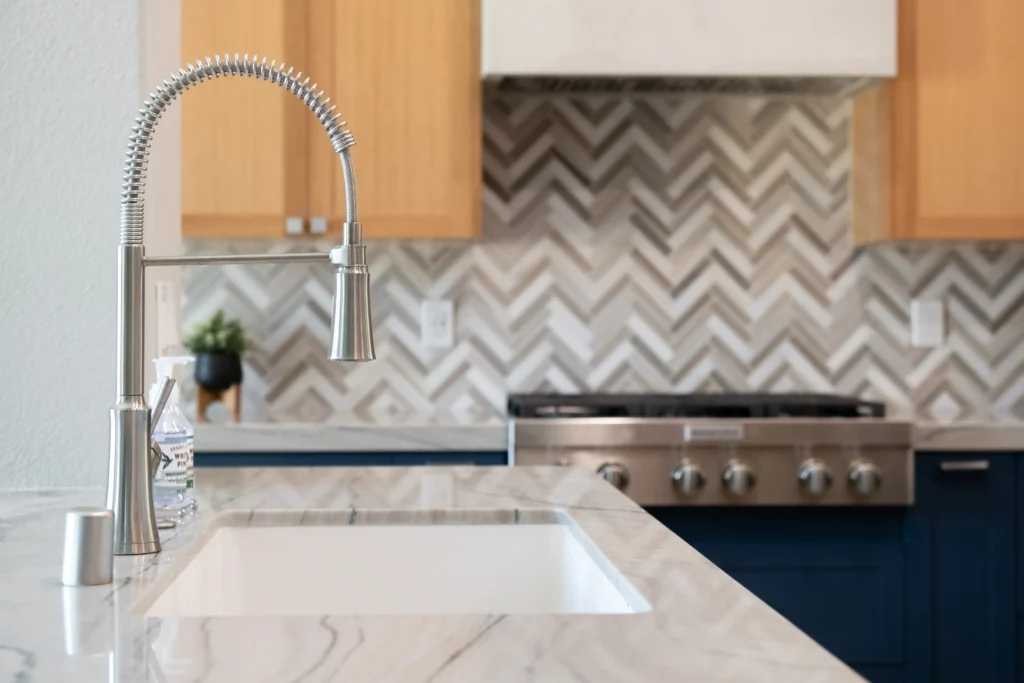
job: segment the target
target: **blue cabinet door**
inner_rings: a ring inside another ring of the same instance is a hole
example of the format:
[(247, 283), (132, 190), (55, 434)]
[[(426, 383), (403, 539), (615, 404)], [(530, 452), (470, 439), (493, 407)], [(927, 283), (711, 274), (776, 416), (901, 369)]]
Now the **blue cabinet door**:
[(417, 452), (415, 453), (395, 453), (394, 458), (394, 464), (401, 466), (412, 466), (423, 465), (442, 466), (461, 465), (494, 466), (507, 465), (508, 457), (506, 452)]
[(1016, 614), (1015, 489), (1015, 461), (1013, 455), (965, 453), (917, 453), (915, 466), (916, 500), (907, 517), (908, 559), (908, 672), (910, 681), (993, 683), (1013, 680), (1015, 674)]
[[(1017, 637), (1018, 641), (1017, 650), (1018, 655), (1017, 662), (1017, 676), (1018, 683), (1024, 683), (1024, 620), (1019, 620), (1017, 627)], [(1019, 590), (1022, 588), (1019, 584)]]
[(677, 507), (648, 509), (656, 517), (705, 556), (839, 658), (873, 680), (898, 681), (904, 677), (905, 647), (903, 508), (697, 508)]
[[(1017, 571), (1017, 588), (1018, 614), (1020, 618), (1018, 630), (1024, 623), (1024, 462), (1020, 458), (1024, 458), (1024, 454), (1018, 453), (1014, 455), (1017, 481), (1015, 489), (1017, 518), (1016, 527)], [(1024, 650), (1018, 650), (1021, 654), (1021, 661), (1018, 667), (1021, 673), (1021, 680), (1024, 681)], [(1024, 640), (1024, 631), (1020, 635)]]

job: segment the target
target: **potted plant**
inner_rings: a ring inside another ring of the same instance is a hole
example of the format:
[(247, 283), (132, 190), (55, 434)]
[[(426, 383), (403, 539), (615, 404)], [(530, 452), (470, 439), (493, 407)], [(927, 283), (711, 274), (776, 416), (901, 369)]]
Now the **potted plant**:
[(223, 309), (219, 309), (210, 319), (196, 326), (184, 341), (184, 345), (196, 358), (194, 377), (197, 384), (207, 390), (213, 392), (223, 391), (242, 381), (241, 355), (250, 347), (249, 339), (239, 319), (228, 320)]

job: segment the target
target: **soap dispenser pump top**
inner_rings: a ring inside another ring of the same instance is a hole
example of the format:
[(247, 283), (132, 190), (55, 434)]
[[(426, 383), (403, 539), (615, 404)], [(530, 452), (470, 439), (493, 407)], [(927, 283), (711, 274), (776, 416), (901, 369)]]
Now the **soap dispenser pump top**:
[(180, 405), (180, 394), (179, 389), (180, 383), (180, 379), (174, 377), (174, 366), (184, 366), (196, 360), (194, 356), (163, 356), (154, 359), (154, 363), (156, 367), (156, 379), (154, 383), (150, 388), (149, 399), (151, 405), (155, 405), (156, 398), (159, 392), (160, 384), (161, 380), (166, 377), (171, 377), (177, 380), (172, 388), (168, 404), (176, 407)]
[[(194, 429), (180, 409), (179, 383), (175, 382), (164, 410), (156, 424), (151, 425), (152, 438), (158, 450), (159, 461), (156, 465), (154, 475), (154, 507), (158, 518), (175, 518), (191, 514), (196, 508), (194, 481)], [(154, 359), (157, 370), (157, 381), (150, 389), (150, 401), (155, 405), (162, 381), (166, 378), (173, 378), (174, 366), (184, 366), (196, 359), (191, 356), (166, 356)]]

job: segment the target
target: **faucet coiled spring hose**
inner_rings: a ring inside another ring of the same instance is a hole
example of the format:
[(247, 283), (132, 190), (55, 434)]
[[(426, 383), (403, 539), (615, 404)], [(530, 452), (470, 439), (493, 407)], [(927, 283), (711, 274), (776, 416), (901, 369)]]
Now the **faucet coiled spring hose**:
[(335, 152), (339, 154), (344, 179), (347, 222), (358, 223), (354, 178), (348, 149), (355, 143), (352, 134), (322, 91), (316, 92), (317, 84), (309, 85), (310, 78), (303, 79), (301, 72), (293, 76), (294, 69), (263, 58), (235, 55), (233, 59), (226, 53), (222, 59), (218, 54), (213, 61), (207, 56), (205, 63), (198, 61), (164, 81), (143, 105), (133, 127), (124, 170), (120, 226), (120, 245), (143, 245), (144, 193), (149, 150), (156, 123), (169, 105), (185, 90), (204, 81), (222, 76), (246, 76), (272, 82), (284, 88), (301, 99), (317, 118), (327, 133)]

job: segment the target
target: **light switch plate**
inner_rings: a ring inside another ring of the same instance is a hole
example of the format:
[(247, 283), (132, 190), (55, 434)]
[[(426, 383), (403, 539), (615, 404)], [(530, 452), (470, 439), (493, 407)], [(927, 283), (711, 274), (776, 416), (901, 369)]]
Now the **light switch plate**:
[(943, 302), (938, 300), (913, 299), (911, 303), (911, 345), (920, 348), (929, 348), (939, 346), (945, 341), (945, 312)]
[(421, 343), (424, 347), (433, 348), (451, 348), (454, 343), (454, 306), (452, 300), (422, 300), (421, 305)]

